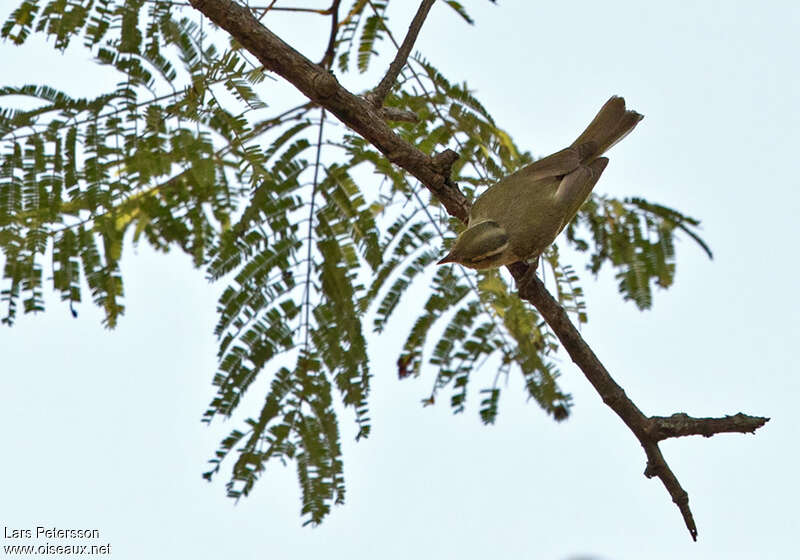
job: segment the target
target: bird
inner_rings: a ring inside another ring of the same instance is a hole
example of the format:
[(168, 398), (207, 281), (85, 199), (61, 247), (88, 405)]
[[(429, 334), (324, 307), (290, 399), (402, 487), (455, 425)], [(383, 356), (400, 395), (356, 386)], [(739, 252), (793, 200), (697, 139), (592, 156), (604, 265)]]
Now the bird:
[(644, 116), (626, 108), (624, 97), (612, 96), (602, 107), (588, 126), (569, 147), (538, 160), (497, 182), (476, 199), (470, 210), (467, 228), (458, 236), (447, 255), (436, 264), (455, 263), (474, 269), (487, 269), (535, 259), (550, 245), (573, 218), (594, 187), (609, 161), (601, 155), (630, 133)]

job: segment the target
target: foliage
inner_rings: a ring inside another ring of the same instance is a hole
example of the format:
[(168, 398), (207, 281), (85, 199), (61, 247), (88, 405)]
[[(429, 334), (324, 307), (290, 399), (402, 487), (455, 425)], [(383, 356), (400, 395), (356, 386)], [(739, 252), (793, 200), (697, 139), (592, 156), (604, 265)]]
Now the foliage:
[[(271, 384), (258, 417), (248, 419), (221, 442), (205, 478), (211, 480), (231, 451), (237, 454), (227, 492), (233, 498), (247, 495), (269, 461), (295, 461), (301, 492), (305, 522), (320, 523), (332, 504), (344, 501), (344, 480), (335, 395), (354, 412), (357, 438), (369, 436), (370, 365), (367, 342), (370, 332), (382, 333), (412, 287), (430, 283), (426, 301), (418, 308), (397, 363), (399, 376), (420, 375), (426, 362), (437, 372), (428, 404), (447, 387), (454, 412), (465, 410), (470, 380), (494, 363), (491, 379), (481, 381), (479, 414), (485, 423), (495, 422), (501, 390), (498, 379), (519, 370), (528, 395), (558, 421), (569, 415), (570, 397), (559, 389), (552, 357), (559, 344), (537, 313), (516, 298), (509, 278), (499, 271), (469, 272), (451, 267), (432, 270), (452, 224), (422, 189), (360, 137), (334, 129), (324, 111), (301, 98), (295, 106), (278, 110), (268, 107), (269, 88), (262, 68), (252, 65), (236, 43), (217, 51), (195, 12), (177, 3), (154, 0), (49, 1), (23, 0), (0, 29), (4, 39), (22, 46), (33, 31), (54, 38), (56, 49), (66, 49), (78, 36), (97, 62), (120, 75), (115, 88), (81, 100), (46, 85), (5, 86), (0, 94), (10, 105), (0, 108), (0, 242), (4, 259), (2, 296), (4, 324), (12, 324), (18, 313), (43, 311), (44, 274), (51, 273), (53, 287), (74, 312), (88, 286), (93, 301), (105, 311), (105, 325), (114, 327), (126, 308), (119, 264), (126, 240), (144, 241), (161, 250), (181, 249), (213, 280), (228, 283), (218, 303), (219, 368), (213, 380), (216, 391), (203, 420), (232, 416), (258, 374), (271, 375)], [(398, 134), (427, 153), (453, 147), (461, 156), (452, 173), (468, 194), (531, 162), (465, 85), (450, 82), (431, 62), (416, 54), (386, 102), (419, 115), (419, 123), (392, 123)], [(606, 262), (615, 268), (621, 294), (644, 310), (652, 304), (652, 286), (669, 287), (675, 275), (674, 234), (682, 231), (708, 250), (694, 230), (699, 222), (671, 209), (636, 198), (621, 200), (593, 196), (567, 231), (566, 242), (589, 255), (589, 270), (596, 274)], [(367, 71), (390, 36), (386, 1), (353, 0), (336, 29), (334, 58), (338, 72)], [(579, 322), (587, 321), (579, 277), (554, 246), (544, 256), (561, 303)], [(460, 2), (447, 1), (458, 16), (472, 22)], [(35, 101), (33, 109), (12, 105), (20, 97)]]

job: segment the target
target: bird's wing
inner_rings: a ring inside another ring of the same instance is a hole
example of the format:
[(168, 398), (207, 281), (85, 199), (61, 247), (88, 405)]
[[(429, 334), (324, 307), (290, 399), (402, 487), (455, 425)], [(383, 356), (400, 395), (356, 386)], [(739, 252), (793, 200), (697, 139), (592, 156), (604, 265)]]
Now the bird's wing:
[(580, 146), (571, 146), (543, 158), (529, 165), (509, 176), (506, 180), (513, 177), (518, 177), (526, 181), (532, 182), (547, 178), (565, 175), (576, 169), (580, 165), (583, 153), (586, 150)]
[(608, 158), (598, 158), (587, 166), (582, 166), (563, 178), (559, 184), (554, 201), (564, 215), (564, 219), (559, 229), (559, 233), (574, 217), (591, 192), (608, 163)]
[[(476, 199), (470, 212), (469, 224), (473, 225), (487, 219), (503, 222), (503, 219), (515, 220), (514, 216), (521, 212), (527, 215), (532, 208), (546, 207), (555, 195), (561, 178), (570, 174), (581, 166), (581, 160), (596, 149), (595, 143), (590, 142), (567, 148), (543, 158), (508, 176), (489, 188)], [(518, 204), (524, 200), (526, 204)], [(514, 207), (508, 206), (516, 203)]]

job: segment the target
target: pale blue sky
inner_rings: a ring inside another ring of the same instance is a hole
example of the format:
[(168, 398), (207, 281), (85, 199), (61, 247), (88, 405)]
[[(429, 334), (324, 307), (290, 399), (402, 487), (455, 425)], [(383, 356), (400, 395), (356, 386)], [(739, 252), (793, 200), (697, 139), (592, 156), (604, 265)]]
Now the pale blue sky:
[[(795, 293), (800, 182), (795, 168), (800, 138), (799, 8), (797, 2), (502, 2), (464, 1), (478, 23), (470, 28), (439, 2), (423, 30), (417, 46), (453, 80), (467, 80), (483, 103), (521, 146), (543, 156), (570, 143), (610, 94), (622, 94), (646, 119), (616, 148), (597, 190), (619, 196), (637, 195), (678, 208), (703, 220), (703, 233), (716, 255), (711, 262), (688, 239), (680, 243), (676, 286), (657, 293), (653, 310), (642, 314), (620, 298), (608, 270), (595, 281), (583, 273), (590, 320), (581, 332), (616, 379), (646, 414), (714, 416), (744, 412), (773, 418), (758, 434), (670, 440), (663, 445), (665, 456), (688, 492), (700, 533), (694, 544), (662, 485), (641, 475), (646, 461), (638, 443), (566, 357), (561, 365), (563, 386), (577, 403), (570, 421), (556, 425), (522, 396), (520, 379), (512, 377), (495, 427), (481, 427), (473, 393), (466, 414), (452, 417), (448, 406), (420, 407), (432, 384), (432, 373), (399, 383), (393, 363), (414, 308), (373, 345), (372, 437), (355, 445), (350, 413), (341, 415), (348, 502), (316, 529), (302, 528), (294, 467), (269, 469), (250, 497), (236, 504), (225, 497), (224, 475), (209, 486), (200, 476), (218, 443), (237, 421), (204, 426), (199, 420), (213, 394), (216, 342), (212, 334), (219, 285), (209, 286), (184, 255), (157, 255), (145, 246), (125, 248), (126, 314), (115, 332), (104, 331), (97, 310), (84, 303), (77, 321), (52, 296), (46, 315), (22, 317), (12, 329), (0, 329), (3, 369), (0, 381), (4, 460), (0, 465), (0, 523), (10, 528), (43, 525), (99, 528), (115, 559), (231, 557), (245, 559), (326, 558), (533, 558), (564, 560), (585, 555), (611, 560), (790, 558), (798, 555), (797, 399), (800, 392), (795, 361), (800, 306)], [(47, 82), (78, 95), (92, 86), (93, 65), (81, 50), (62, 57), (36, 42), (19, 50), (0, 43), (1, 83)], [(394, 32), (403, 34), (417, 2), (397, 2)], [(268, 377), (253, 385), (238, 419), (259, 407)], [(281, 19), (284, 38), (298, 31)]]

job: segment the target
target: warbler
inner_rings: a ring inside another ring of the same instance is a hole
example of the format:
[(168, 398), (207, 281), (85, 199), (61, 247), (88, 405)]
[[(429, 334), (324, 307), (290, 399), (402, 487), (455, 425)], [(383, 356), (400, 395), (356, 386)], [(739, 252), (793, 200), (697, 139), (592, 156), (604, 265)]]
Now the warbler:
[(470, 211), (467, 228), (456, 239), (449, 252), (438, 264), (454, 262), (475, 269), (498, 267), (535, 258), (543, 252), (574, 217), (591, 192), (607, 164), (609, 159), (600, 156), (629, 133), (644, 116), (634, 111), (626, 110), (624, 98), (614, 95), (603, 106), (592, 121), (571, 146), (537, 161), (508, 176), (492, 186), (476, 199)]

